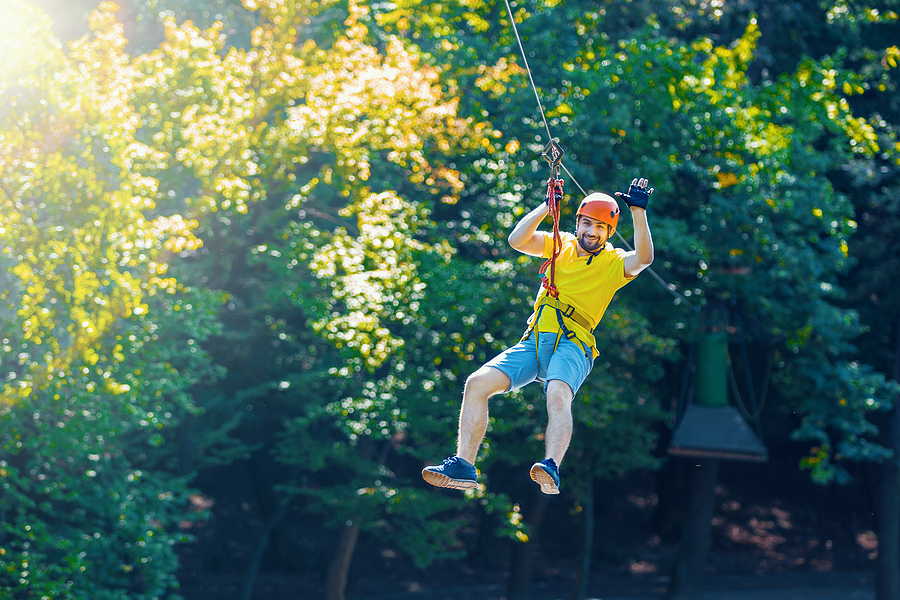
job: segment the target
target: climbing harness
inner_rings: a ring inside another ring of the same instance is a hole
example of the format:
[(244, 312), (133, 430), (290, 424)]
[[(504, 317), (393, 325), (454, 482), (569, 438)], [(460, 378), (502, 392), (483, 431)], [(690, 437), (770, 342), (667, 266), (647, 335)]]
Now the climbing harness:
[[(548, 296), (545, 296), (538, 301), (538, 306), (527, 322), (528, 326), (520, 341), (524, 341), (533, 335), (544, 308), (549, 306), (555, 311), (559, 328), (553, 350), (555, 352), (560, 342), (564, 338), (577, 344), (586, 356), (592, 358), (593, 354), (577, 336), (577, 334), (566, 326), (564, 317), (568, 318), (579, 324), (585, 329), (592, 332), (591, 321), (582, 313), (578, 312), (575, 307)], [(538, 334), (534, 336), (536, 354), (539, 361), (538, 342)], [(593, 345), (588, 347), (593, 349)]]

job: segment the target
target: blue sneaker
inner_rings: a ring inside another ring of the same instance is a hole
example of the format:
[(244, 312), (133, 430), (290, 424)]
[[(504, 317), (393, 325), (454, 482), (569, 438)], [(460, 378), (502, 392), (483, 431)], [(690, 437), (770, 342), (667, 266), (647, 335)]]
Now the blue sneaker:
[(471, 489), (477, 487), (477, 476), (475, 466), (458, 456), (453, 456), (444, 460), (442, 465), (425, 467), (422, 472), (423, 479), (433, 486), (456, 489)]
[(534, 464), (530, 471), (531, 479), (539, 484), (544, 494), (559, 494), (559, 469), (553, 458), (548, 458)]

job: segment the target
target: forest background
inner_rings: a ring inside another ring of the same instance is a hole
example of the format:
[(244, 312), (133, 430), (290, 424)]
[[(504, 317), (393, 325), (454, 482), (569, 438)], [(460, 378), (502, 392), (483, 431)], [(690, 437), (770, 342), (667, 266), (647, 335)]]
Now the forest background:
[[(873, 569), (878, 600), (900, 599), (900, 414), (894, 409), (900, 377), (900, 96), (897, 89), (900, 29), (896, 0), (698, 1), (517, 0), (510, 3), (550, 128), (566, 152), (564, 229), (583, 191), (623, 191), (634, 176), (647, 177), (655, 189), (649, 208), (658, 279), (646, 274), (619, 292), (597, 332), (601, 355), (574, 403), (575, 439), (563, 466), (562, 495), (548, 501), (527, 478), (528, 465), (542, 456), (543, 407), (539, 385), (492, 400), (490, 429), (478, 465), (483, 486), (465, 494), (429, 488), (418, 472), (453, 452), (462, 385), (470, 371), (518, 338), (529, 315), (540, 261), (513, 253), (504, 240), (517, 219), (542, 200), (549, 171), (539, 152), (548, 141), (505, 4), (490, 0), (321, 0), (129, 0), (113, 3), (5, 0), (0, 7), (0, 330), (4, 383), (0, 405), (0, 586), (4, 598), (329, 598), (503, 582), (507, 598), (527, 598), (536, 580), (562, 583), (578, 598), (610, 576), (668, 576), (670, 598), (697, 598), (705, 574)], [(733, 404), (755, 401), (768, 462), (707, 461), (667, 456), (672, 427), (691, 397), (695, 342), (712, 330), (726, 331)], [(713, 475), (704, 497), (697, 465)], [(629, 240), (627, 212), (618, 229)]]

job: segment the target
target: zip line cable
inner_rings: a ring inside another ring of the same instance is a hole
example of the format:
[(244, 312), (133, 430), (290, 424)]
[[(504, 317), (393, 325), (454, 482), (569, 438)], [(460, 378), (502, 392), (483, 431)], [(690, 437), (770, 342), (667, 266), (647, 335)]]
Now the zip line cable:
[[(511, 26), (517, 41), (530, 84), (535, 96), (542, 120), (550, 142), (554, 142), (554, 138), (551, 132), (532, 74), (516, 24), (509, 0), (504, 0), (510, 20)], [(679, 301), (684, 303), (695, 311), (700, 311), (700, 306), (695, 306), (682, 295), (674, 289), (674, 285), (668, 283), (654, 271), (651, 267), (647, 267), (647, 271), (652, 275), (654, 279)], [(559, 165), (576, 185), (585, 197), (588, 194), (572, 174), (560, 160)], [(615, 233), (630, 252), (633, 248), (617, 229)]]
[(548, 122), (545, 116), (542, 104), (535, 84), (533, 79), (531, 70), (528, 64), (523, 45), (516, 26), (512, 10), (508, 0), (504, 0), (510, 19), (511, 25), (519, 46), (528, 77), (538, 105), (542, 120), (547, 132), (549, 141), (553, 141), (553, 137), (550, 131)]

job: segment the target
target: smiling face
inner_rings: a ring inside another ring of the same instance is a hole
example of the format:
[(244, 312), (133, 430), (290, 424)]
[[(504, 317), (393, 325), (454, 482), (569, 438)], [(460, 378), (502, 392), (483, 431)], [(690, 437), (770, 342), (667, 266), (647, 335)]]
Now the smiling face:
[(610, 228), (608, 224), (587, 216), (582, 215), (578, 217), (576, 225), (576, 235), (579, 245), (586, 251), (590, 253), (595, 253), (604, 247), (609, 238)]

